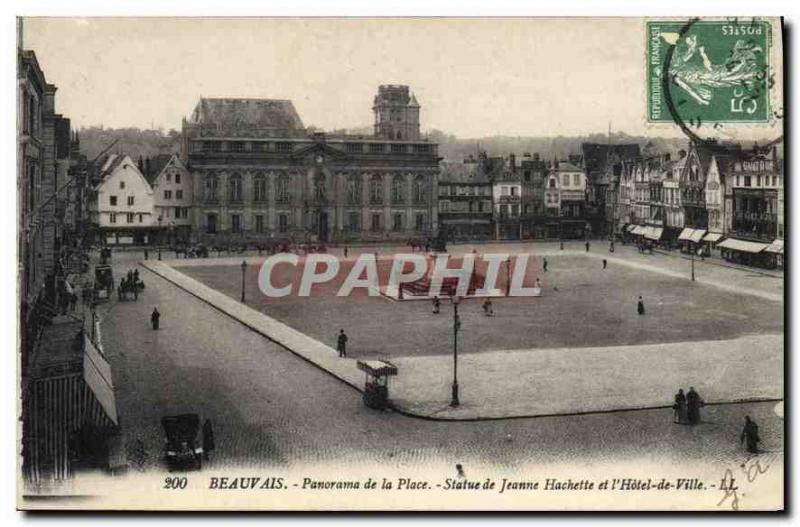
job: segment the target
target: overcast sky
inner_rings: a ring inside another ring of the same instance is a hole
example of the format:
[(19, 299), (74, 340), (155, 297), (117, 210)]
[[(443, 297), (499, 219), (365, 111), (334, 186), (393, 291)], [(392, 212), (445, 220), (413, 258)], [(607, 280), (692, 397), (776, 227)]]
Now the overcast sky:
[(491, 135), (568, 135), (607, 131), (610, 120), (613, 130), (644, 134), (644, 22), (636, 19), (233, 19), (129, 18), (84, 19), (26, 18), (24, 24), (24, 47), (35, 51), (49, 83), (57, 84), (57, 110), (81, 126), (180, 128), (182, 117), (189, 115), (200, 96), (278, 98), (292, 99), (305, 125), (327, 129), (372, 125), (372, 99), (380, 83), (410, 84), (421, 105), (422, 129), (438, 129), (464, 138)]

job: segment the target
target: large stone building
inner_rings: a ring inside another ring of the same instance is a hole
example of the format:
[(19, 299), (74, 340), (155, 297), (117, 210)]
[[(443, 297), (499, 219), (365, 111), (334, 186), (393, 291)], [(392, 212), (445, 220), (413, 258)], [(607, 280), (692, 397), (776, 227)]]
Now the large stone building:
[(201, 237), (291, 237), (297, 240), (333, 241), (402, 239), (418, 235), (433, 235), (437, 230), (437, 176), (439, 168), (437, 145), (421, 138), (419, 118), (420, 107), (407, 86), (381, 85), (372, 106), (375, 116), (374, 135), (312, 133), (306, 130), (291, 101), (267, 99), (201, 99), (183, 126), (185, 156), (194, 184), (194, 229)]

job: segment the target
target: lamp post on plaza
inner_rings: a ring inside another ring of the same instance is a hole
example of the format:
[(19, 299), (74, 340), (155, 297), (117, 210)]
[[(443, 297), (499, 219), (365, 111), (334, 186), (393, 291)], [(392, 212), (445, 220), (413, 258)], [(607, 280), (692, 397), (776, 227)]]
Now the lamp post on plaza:
[(247, 266), (246, 262), (244, 259), (241, 264), (242, 276), (241, 300), (242, 303), (246, 302), (245, 301), (245, 274)]
[(457, 295), (450, 298), (454, 308), (453, 338), (454, 336), (453, 345), (453, 357), (454, 361), (453, 374), (451, 407), (456, 407), (460, 405), (458, 389), (457, 372), (457, 344), (458, 340), (457, 336), (461, 325), (458, 313), (458, 307), (460, 299)]
[(693, 241), (690, 242), (691, 262), (691, 281), (695, 282), (695, 246)]

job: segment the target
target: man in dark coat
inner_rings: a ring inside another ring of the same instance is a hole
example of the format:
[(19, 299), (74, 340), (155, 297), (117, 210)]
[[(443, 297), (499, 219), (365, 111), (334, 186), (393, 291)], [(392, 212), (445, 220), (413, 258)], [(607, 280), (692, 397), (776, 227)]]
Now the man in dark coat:
[(676, 393), (673, 407), (674, 413), (674, 422), (677, 424), (687, 424), (687, 408), (686, 397), (682, 389), (679, 389), (677, 395)]
[(548, 263), (546, 258), (543, 258), (543, 271), (546, 272), (547, 272), (548, 268)]
[(688, 420), (690, 425), (695, 425), (700, 423), (700, 407), (704, 404), (698, 393), (691, 386), (686, 396), (687, 404), (687, 412)]
[(746, 443), (748, 452), (753, 453), (758, 453), (758, 443), (761, 441), (758, 433), (758, 425), (749, 416), (745, 416), (745, 423), (744, 428), (740, 436), (740, 443)]
[(643, 300), (642, 296), (639, 296), (638, 299), (637, 307), (637, 311), (639, 315), (644, 315), (645, 313), (645, 309)]
[(345, 333), (343, 329), (340, 329), (340, 333), (337, 339), (337, 346), (338, 356), (343, 358), (346, 357), (346, 345), (348, 338)]
[(139, 280), (139, 273), (138, 269), (134, 269), (133, 274), (133, 282), (131, 282), (135, 285), (138, 284)]
[(158, 330), (159, 326), (160, 314), (156, 307), (154, 309), (150, 317), (151, 321), (152, 327), (154, 330)]
[(440, 300), (438, 296), (435, 296), (433, 300), (433, 309), (432, 313), (435, 314), (439, 314), (440, 310)]
[(607, 267), (607, 260), (605, 259), (602, 260), (603, 269), (605, 270)]
[(590, 251), (590, 243), (588, 240), (585, 242), (586, 252), (588, 252)]
[(215, 448), (213, 429), (210, 419), (206, 419), (204, 423), (202, 432), (203, 450), (203, 455), (206, 461), (209, 459), (210, 452), (214, 450)]

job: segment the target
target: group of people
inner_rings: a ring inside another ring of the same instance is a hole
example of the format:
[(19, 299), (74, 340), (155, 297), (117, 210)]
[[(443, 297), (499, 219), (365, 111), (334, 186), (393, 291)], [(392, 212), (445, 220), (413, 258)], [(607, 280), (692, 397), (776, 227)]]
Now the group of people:
[(674, 420), (675, 424), (694, 425), (699, 424), (701, 420), (700, 409), (705, 403), (700, 396), (695, 390), (693, 386), (689, 390), (685, 395), (683, 389), (679, 389), (675, 397), (673, 406), (674, 414)]
[(128, 270), (126, 276), (122, 279), (123, 283), (123, 287), (127, 283), (130, 287), (135, 286), (139, 283), (139, 273), (138, 269)]

